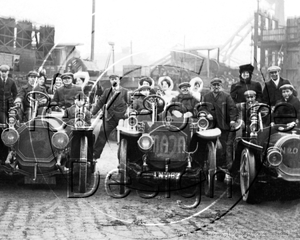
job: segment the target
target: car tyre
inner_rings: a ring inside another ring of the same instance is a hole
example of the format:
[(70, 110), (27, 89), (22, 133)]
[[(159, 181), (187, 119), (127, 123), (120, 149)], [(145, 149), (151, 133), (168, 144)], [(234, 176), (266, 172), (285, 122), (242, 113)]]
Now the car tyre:
[(256, 168), (255, 157), (253, 153), (247, 148), (246, 148), (242, 151), (241, 155), (240, 170), (240, 183), (241, 193), (244, 201), (248, 203), (256, 203), (257, 196), (255, 195), (257, 194), (256, 187), (257, 187), (255, 182), (256, 174)]

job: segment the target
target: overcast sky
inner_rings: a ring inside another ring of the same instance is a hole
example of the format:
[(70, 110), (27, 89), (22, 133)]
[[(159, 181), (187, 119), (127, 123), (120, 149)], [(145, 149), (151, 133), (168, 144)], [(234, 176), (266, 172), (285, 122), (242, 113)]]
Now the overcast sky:
[[(257, 0), (143, 0), (96, 0), (96, 22), (95, 55), (99, 65), (104, 67), (105, 59), (111, 49), (107, 42), (111, 41), (115, 42), (116, 61), (123, 51), (132, 44), (134, 53), (142, 51), (147, 51), (144, 55), (153, 58), (155, 50), (161, 51), (163, 49), (167, 51), (174, 46), (188, 47), (214, 45), (223, 45), (248, 18), (253, 15), (254, 11), (257, 7)], [(47, 24), (55, 26), (55, 43), (80, 43), (85, 44), (80, 48), (82, 57), (86, 58), (90, 56), (92, 5), (92, 0), (0, 0), (1, 8), (1, 15), (5, 17), (14, 17), (21, 20), (27, 19), (36, 24)], [(285, 17), (300, 16), (300, 0), (285, 0)], [(251, 52), (249, 38), (243, 46), (244, 51)], [(237, 61), (247, 61), (251, 54), (247, 57), (235, 56)], [(264, 0), (260, 0), (262, 7), (266, 6)]]

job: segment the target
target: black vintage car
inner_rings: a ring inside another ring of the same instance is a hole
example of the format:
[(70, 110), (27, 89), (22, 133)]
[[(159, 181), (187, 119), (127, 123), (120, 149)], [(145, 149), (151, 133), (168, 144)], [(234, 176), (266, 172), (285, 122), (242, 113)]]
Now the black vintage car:
[[(258, 104), (249, 108), (246, 112), (248, 121), (247, 120), (243, 130), (242, 136), (236, 139), (235, 158), (233, 168), (236, 172), (240, 171), (240, 187), (243, 200), (249, 203), (254, 203), (258, 201), (261, 193), (259, 190), (262, 182), (278, 181), (282, 180), (288, 182), (300, 181), (300, 154), (299, 150), (300, 144), (300, 130), (297, 126), (297, 117), (285, 116), (276, 117), (276, 109), (274, 113), (269, 106), (262, 104)], [(285, 107), (293, 107), (291, 106), (282, 106)]]
[[(216, 171), (216, 141), (222, 132), (217, 128), (213, 128), (213, 119), (211, 115), (204, 111), (199, 111), (196, 118), (175, 119), (175, 117), (167, 114), (167, 111), (160, 113), (164, 107), (164, 101), (160, 96), (154, 95), (150, 95), (144, 99), (143, 105), (149, 114), (143, 115), (143, 111), (139, 112), (131, 111), (128, 119), (119, 122), (118, 128), (118, 136), (119, 148), (118, 152), (119, 164), (119, 168), (110, 172), (106, 178), (106, 191), (110, 196), (122, 198), (128, 194), (134, 188), (140, 196), (147, 198), (155, 196), (160, 191), (179, 191), (193, 187), (194, 191), (201, 189), (201, 183), (205, 181), (204, 188), (204, 192), (208, 195), (212, 195), (213, 191), (212, 178)], [(166, 180), (169, 184), (165, 184)]]
[[(70, 181), (73, 193), (86, 193), (90, 183), (97, 184), (98, 174), (95, 170), (95, 164), (92, 158), (92, 146), (93, 142), (92, 131), (84, 122), (84, 112), (82, 108), (77, 108), (75, 115), (75, 119), (68, 123), (64, 122), (64, 112), (52, 112), (47, 106), (43, 109), (39, 108), (40, 99), (46, 98), (49, 104), (49, 97), (43, 93), (34, 91), (27, 94), (27, 98), (31, 103), (32, 109), (30, 114), (29, 121), (25, 122), (18, 121), (18, 113), (19, 109), (15, 108), (10, 109), (7, 125), (2, 133), (1, 138), (5, 145), (10, 149), (4, 165), (0, 165), (0, 171), (10, 175), (19, 174), (24, 175), (26, 183), (30, 184), (39, 183), (55, 184), (57, 175), (71, 176)], [(43, 110), (40, 115), (40, 110)]]

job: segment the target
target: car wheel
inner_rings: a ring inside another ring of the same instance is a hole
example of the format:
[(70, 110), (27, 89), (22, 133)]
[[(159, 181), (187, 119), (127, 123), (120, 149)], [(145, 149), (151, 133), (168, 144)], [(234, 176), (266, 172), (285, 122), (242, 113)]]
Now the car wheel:
[(205, 195), (211, 198), (214, 196), (214, 177), (216, 170), (216, 145), (211, 141), (207, 143), (208, 151), (208, 158), (205, 170), (204, 169), (206, 179), (204, 183), (204, 191)]
[(83, 137), (80, 141), (80, 155), (79, 174), (79, 192), (81, 193), (85, 193), (87, 188), (87, 160), (88, 142), (87, 137)]
[(240, 183), (241, 193), (244, 201), (248, 203), (255, 203), (256, 201), (255, 180), (256, 174), (255, 157), (253, 153), (247, 148), (246, 148), (242, 151), (241, 155), (240, 170)]

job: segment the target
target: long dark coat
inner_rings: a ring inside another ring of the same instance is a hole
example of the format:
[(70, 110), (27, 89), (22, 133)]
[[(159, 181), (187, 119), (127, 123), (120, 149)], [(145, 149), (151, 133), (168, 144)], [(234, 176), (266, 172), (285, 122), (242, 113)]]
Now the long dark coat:
[(13, 106), (13, 103), (17, 95), (17, 88), (15, 83), (11, 78), (7, 78), (7, 79), (5, 82), (5, 84), (0, 78), (0, 112), (4, 112), (5, 113), (7, 112), (9, 108)]
[(236, 106), (233, 100), (230, 95), (226, 93), (221, 91), (216, 97), (214, 97), (213, 92), (210, 92), (205, 95), (203, 99), (206, 104), (205, 110), (206, 108), (212, 115), (216, 120), (217, 126), (218, 127), (222, 130), (230, 130), (230, 121), (236, 121), (238, 116), (238, 114)]
[[(123, 119), (125, 118), (125, 114), (128, 106), (127, 106), (130, 102), (130, 98), (128, 92), (128, 90), (122, 87), (119, 87), (119, 89), (120, 93), (113, 102), (108, 110), (108, 115), (105, 121), (109, 121), (112, 117), (114, 117), (117, 122), (119, 119)], [(100, 99), (95, 107), (92, 111), (92, 115), (95, 115), (103, 106), (103, 105), (108, 103), (113, 94), (112, 88), (107, 88), (103, 93), (100, 98)]]
[(246, 101), (244, 94), (244, 92), (248, 90), (252, 90), (256, 92), (256, 100), (259, 102), (263, 101), (262, 100), (262, 88), (260, 83), (255, 81), (250, 81), (250, 83), (246, 83), (241, 81), (240, 82), (234, 83), (231, 87), (230, 94), (235, 103), (247, 102)]
[(60, 107), (65, 107), (67, 108), (73, 105), (75, 96), (79, 93), (82, 93), (82, 91), (81, 87), (74, 85), (70, 85), (72, 86), (63, 86), (57, 89), (52, 100), (52, 105), (56, 105), (56, 104)]

